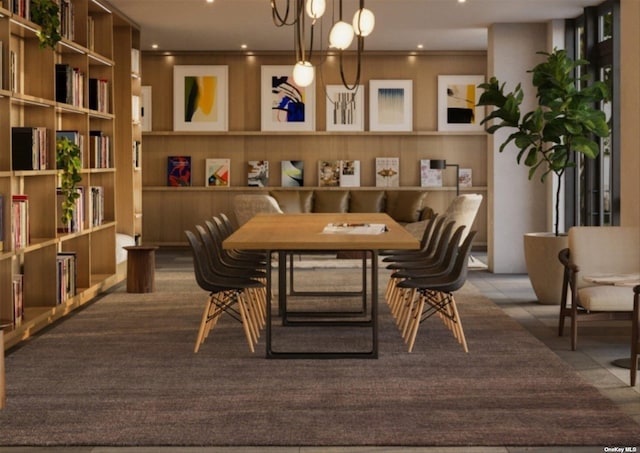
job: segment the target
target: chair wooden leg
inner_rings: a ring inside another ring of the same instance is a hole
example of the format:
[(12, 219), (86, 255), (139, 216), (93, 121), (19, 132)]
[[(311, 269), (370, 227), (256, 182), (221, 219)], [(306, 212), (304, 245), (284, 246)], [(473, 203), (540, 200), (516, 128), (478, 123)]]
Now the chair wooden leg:
[(209, 333), (216, 324), (219, 317), (222, 313), (221, 310), (218, 315), (214, 316), (218, 309), (215, 303), (216, 294), (211, 294), (208, 298), (207, 303), (203, 311), (202, 317), (194, 348), (194, 353), (198, 352), (201, 345), (209, 335)]
[(408, 352), (412, 352), (414, 347), (417, 335), (418, 330), (421, 323), (422, 314), (424, 309), (425, 300), (427, 296), (423, 294), (418, 294), (418, 303), (415, 312), (414, 316), (412, 316), (411, 324), (412, 324), (409, 331), (409, 335), (407, 339), (408, 347)]
[(241, 316), (243, 329), (251, 352), (255, 352), (254, 343), (257, 341), (254, 337), (253, 330), (247, 309), (244, 302), (243, 294), (237, 294), (238, 301), (238, 305)]
[(451, 308), (451, 312), (453, 319), (454, 331), (454, 335), (462, 346), (464, 351), (468, 353), (468, 347), (457, 307), (454, 297), (450, 294), (451, 300), (450, 306)]

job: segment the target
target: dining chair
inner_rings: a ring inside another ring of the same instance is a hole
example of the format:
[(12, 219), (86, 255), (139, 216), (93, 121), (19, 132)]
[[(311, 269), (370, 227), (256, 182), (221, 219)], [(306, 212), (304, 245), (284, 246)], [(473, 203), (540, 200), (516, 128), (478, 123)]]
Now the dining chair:
[(460, 244), (459, 239), (465, 230), (465, 226), (461, 225), (456, 230), (448, 239), (448, 243), (446, 248), (446, 252), (441, 259), (423, 260), (416, 262), (404, 262), (404, 267), (396, 267), (397, 270), (391, 274), (390, 278), (394, 283), (394, 291), (391, 292), (391, 299), (389, 300), (390, 310), (399, 323), (406, 323), (406, 316), (403, 316), (405, 310), (409, 305), (403, 296), (406, 296), (405, 291), (398, 287), (397, 283), (410, 278), (437, 277), (450, 274), (453, 270), (459, 250)]
[(255, 326), (249, 314), (249, 306), (255, 295), (251, 292), (264, 287), (261, 282), (248, 278), (223, 276), (216, 273), (211, 269), (208, 255), (203, 242), (196, 234), (189, 230), (184, 230), (192, 251), (196, 283), (204, 290), (210, 293), (202, 315), (193, 353), (197, 352), (217, 323), (221, 315), (225, 313), (243, 325), (243, 329), (251, 352), (255, 352), (254, 346), (257, 341), (257, 334), (258, 326)]
[(470, 231), (458, 251), (452, 271), (446, 275), (430, 276), (426, 272), (424, 276), (417, 278), (408, 278), (397, 283), (398, 287), (408, 290), (407, 300), (410, 304), (406, 312), (407, 319), (406, 326), (402, 333), (405, 341), (408, 345), (409, 353), (413, 350), (419, 326), (423, 322), (435, 314), (437, 314), (456, 339), (462, 346), (465, 352), (469, 352), (454, 294), (458, 290), (465, 284), (468, 272), (468, 257), (471, 251), (472, 242), (477, 232)]
[(231, 258), (226, 254), (227, 250), (222, 247), (222, 240), (217, 229), (206, 228), (201, 225), (196, 225), (196, 230), (202, 241), (209, 259), (210, 266), (213, 272), (225, 277), (239, 278), (249, 278), (261, 282), (263, 286), (258, 290), (255, 291), (252, 306), (251, 316), (255, 318), (258, 326), (263, 327), (266, 321), (266, 272), (257, 268), (257, 263), (253, 261), (236, 260)]

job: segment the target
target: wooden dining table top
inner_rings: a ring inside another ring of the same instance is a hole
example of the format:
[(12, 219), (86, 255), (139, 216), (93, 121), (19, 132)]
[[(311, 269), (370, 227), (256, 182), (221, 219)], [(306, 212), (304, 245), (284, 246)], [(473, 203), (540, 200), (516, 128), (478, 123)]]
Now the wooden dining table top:
[[(419, 249), (419, 240), (385, 213), (304, 213), (302, 214), (258, 214), (231, 234), (223, 243), (224, 249), (265, 250), (352, 250)], [(379, 234), (324, 233), (324, 229), (328, 224), (349, 225), (369, 225), (384, 224), (387, 230)]]

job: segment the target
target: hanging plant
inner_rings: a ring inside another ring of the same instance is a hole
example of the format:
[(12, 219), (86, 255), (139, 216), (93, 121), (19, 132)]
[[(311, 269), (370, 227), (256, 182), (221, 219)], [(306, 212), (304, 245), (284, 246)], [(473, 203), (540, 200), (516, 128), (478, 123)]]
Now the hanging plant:
[(61, 40), (60, 29), (59, 5), (53, 0), (31, 0), (31, 20), (40, 26), (42, 30), (36, 31), (39, 41), (40, 48), (44, 48), (49, 47), (54, 49), (57, 43)]
[(64, 196), (61, 207), (61, 220), (64, 225), (70, 226), (76, 206), (76, 202), (80, 195), (77, 189), (77, 185), (82, 179), (80, 174), (82, 166), (81, 157), (81, 150), (79, 146), (65, 137), (57, 139), (56, 148), (56, 161), (57, 169), (61, 170), (60, 179), (60, 186), (61, 192)]

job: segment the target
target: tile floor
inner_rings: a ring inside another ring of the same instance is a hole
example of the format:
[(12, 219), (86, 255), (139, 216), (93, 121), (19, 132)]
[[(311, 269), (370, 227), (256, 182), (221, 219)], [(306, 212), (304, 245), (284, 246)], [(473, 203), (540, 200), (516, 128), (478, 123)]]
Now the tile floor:
[[(469, 279), (479, 290), (576, 370), (576, 372), (614, 402), (621, 410), (635, 419), (638, 423), (638, 445), (570, 447), (396, 447), (324, 447), (320, 448), (302, 447), (103, 447), (97, 446), (75, 447), (0, 447), (0, 453), (307, 453), (511, 453), (576, 453), (633, 452), (640, 451), (640, 383), (633, 388), (629, 387), (629, 371), (612, 365), (612, 359), (628, 357), (630, 328), (626, 322), (596, 322), (580, 328), (578, 351), (571, 351), (568, 336), (557, 337), (558, 307), (540, 305), (535, 302), (535, 296), (526, 275), (496, 274), (481, 270), (470, 271)], [(157, 252), (156, 261), (158, 269), (191, 266), (190, 253), (183, 249), (161, 249)], [(477, 258), (482, 259), (482, 254), (474, 254)], [(620, 451), (613, 448), (622, 447)]]

